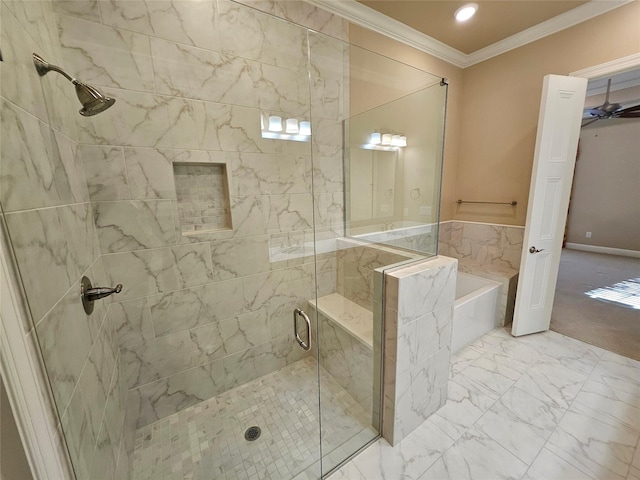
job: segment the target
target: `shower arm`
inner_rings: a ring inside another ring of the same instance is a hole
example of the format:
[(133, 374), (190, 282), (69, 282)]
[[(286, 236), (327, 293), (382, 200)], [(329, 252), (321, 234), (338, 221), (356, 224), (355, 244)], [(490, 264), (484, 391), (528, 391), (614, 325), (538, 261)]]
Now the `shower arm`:
[(34, 62), (37, 72), (40, 76), (44, 76), (50, 71), (54, 71), (64, 76), (68, 80), (75, 85), (79, 82), (67, 73), (61, 68), (55, 65), (53, 65), (47, 62), (38, 55), (34, 53), (33, 56)]

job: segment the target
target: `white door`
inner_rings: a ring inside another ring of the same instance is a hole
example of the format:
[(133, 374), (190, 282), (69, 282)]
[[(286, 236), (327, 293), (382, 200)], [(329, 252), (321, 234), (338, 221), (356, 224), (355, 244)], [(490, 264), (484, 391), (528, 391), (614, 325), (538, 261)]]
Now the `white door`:
[(521, 263), (512, 331), (512, 335), (517, 336), (548, 330), (550, 322), (567, 213), (587, 84), (586, 78), (547, 75), (544, 79), (535, 150)]

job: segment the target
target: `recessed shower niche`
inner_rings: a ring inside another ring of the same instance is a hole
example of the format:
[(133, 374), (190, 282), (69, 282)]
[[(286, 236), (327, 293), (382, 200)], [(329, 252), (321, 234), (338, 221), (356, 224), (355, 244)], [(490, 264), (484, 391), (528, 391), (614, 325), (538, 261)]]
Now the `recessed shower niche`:
[(173, 168), (180, 227), (182, 235), (192, 235), (207, 232), (232, 229), (232, 223), (230, 209), (229, 188), (227, 166), (223, 163), (189, 163), (175, 162)]

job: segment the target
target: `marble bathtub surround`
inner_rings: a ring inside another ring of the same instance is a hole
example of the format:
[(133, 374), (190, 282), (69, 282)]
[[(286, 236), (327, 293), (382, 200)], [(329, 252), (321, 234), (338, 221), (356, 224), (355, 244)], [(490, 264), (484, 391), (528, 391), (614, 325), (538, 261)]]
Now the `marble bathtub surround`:
[(384, 295), (385, 301), (384, 324), (385, 350), (383, 359), (384, 379), (383, 410), (383, 437), (393, 445), (397, 444), (426, 420), (445, 403), (447, 394), (452, 320), (457, 266), (457, 260), (445, 257), (432, 259), (385, 271), (381, 269), (376, 270), (377, 285), (383, 285), (380, 281), (384, 274)]
[(499, 310), (502, 325), (512, 321), (522, 248), (524, 227), (477, 223), (473, 222), (450, 221), (441, 223), (439, 237), (439, 253), (458, 259), (460, 271), (503, 283), (502, 293), (500, 297)]
[(518, 271), (520, 266), (520, 259), (523, 241), (524, 227), (456, 221), (450, 221), (441, 223), (439, 237), (439, 254), (456, 258), (462, 263), (474, 262), (479, 265), (490, 266), (494, 267), (498, 270), (511, 271)]

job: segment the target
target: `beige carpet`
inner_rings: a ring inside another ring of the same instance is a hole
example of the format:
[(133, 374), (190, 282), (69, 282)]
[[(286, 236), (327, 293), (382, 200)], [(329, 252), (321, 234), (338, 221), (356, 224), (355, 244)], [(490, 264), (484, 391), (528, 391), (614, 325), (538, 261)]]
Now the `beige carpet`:
[(596, 288), (610, 286), (621, 281), (640, 277), (640, 259), (563, 249), (553, 309), (550, 329), (568, 336), (640, 361), (640, 311), (614, 303), (591, 298), (584, 293)]

